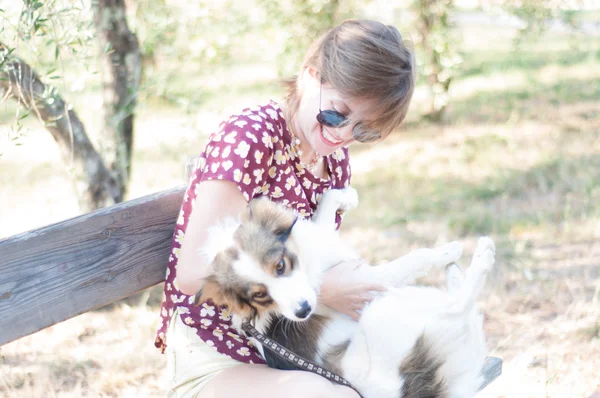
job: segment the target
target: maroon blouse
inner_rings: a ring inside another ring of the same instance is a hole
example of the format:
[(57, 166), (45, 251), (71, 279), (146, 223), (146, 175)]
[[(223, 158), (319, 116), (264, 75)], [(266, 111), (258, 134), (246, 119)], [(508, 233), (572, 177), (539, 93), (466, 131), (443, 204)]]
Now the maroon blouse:
[[(293, 209), (303, 218), (311, 217), (323, 193), (333, 188), (344, 188), (350, 184), (350, 168), (347, 148), (340, 149), (325, 158), (330, 179), (322, 179), (315, 176), (302, 166), (291, 142), (292, 138), (279, 107), (274, 101), (269, 104), (244, 110), (221, 124), (219, 131), (211, 135), (196, 169), (190, 178), (173, 237), (164, 288), (164, 296), (160, 312), (160, 325), (156, 335), (155, 346), (164, 352), (167, 342), (166, 332), (173, 312), (177, 307), (183, 323), (194, 329), (199, 337), (219, 352), (236, 360), (249, 363), (264, 363), (264, 359), (246, 337), (232, 327), (230, 315), (225, 307), (217, 307), (209, 301), (193, 306), (194, 297), (183, 294), (178, 289), (176, 279), (178, 257), (189, 219), (202, 181), (213, 180), (226, 180), (234, 182), (247, 201), (260, 196), (266, 196)], [(338, 228), (341, 221), (338, 215)]]

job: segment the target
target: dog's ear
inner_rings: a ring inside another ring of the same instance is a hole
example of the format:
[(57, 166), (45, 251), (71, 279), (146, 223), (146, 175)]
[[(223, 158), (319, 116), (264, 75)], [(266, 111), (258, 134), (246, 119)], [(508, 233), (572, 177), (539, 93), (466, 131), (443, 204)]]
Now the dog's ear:
[(264, 228), (276, 235), (280, 241), (285, 242), (288, 238), (298, 217), (294, 213), (271, 201), (267, 197), (262, 197), (251, 201), (248, 209), (245, 215), (245, 220), (249, 220), (257, 223)]
[(227, 301), (224, 296), (222, 287), (215, 275), (210, 275), (204, 280), (204, 284), (196, 294), (195, 296), (194, 305), (197, 306), (204, 302), (208, 301), (210, 299), (214, 304), (219, 305), (227, 305)]
[(229, 309), (230, 313), (238, 315), (244, 319), (250, 319), (256, 316), (256, 309), (252, 306), (238, 294), (233, 286), (226, 286), (220, 283), (218, 279), (214, 274), (205, 279), (205, 283), (195, 296), (194, 306), (198, 306), (206, 301), (211, 300), (214, 305), (219, 306), (225, 306)]

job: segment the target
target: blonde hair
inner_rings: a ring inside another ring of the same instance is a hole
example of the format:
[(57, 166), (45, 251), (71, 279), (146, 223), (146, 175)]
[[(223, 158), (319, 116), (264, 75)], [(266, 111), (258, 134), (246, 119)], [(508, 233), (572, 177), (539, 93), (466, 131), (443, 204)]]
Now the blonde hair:
[[(360, 123), (363, 130), (379, 132), (383, 138), (397, 128), (406, 116), (415, 86), (415, 70), (414, 53), (411, 44), (404, 41), (395, 27), (371, 20), (348, 20), (328, 32), (315, 41), (306, 54), (303, 65), (303, 70), (309, 67), (317, 69), (323, 81), (327, 83), (344, 95), (354, 99), (366, 99), (375, 101), (379, 117), (375, 120)], [(287, 106), (290, 115), (295, 115), (299, 105), (301, 94), (297, 91), (299, 77), (287, 82), (288, 89)]]

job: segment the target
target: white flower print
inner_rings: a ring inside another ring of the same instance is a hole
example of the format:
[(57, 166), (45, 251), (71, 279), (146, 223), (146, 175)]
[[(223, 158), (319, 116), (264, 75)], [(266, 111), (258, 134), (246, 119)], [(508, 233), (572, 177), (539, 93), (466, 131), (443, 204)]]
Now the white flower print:
[(218, 157), (220, 152), (220, 147), (216, 146), (218, 147), (216, 147), (212, 150), (211, 155), (213, 157)]
[(270, 108), (268, 109), (266, 109), (265, 112), (269, 115), (271, 119), (277, 119), (278, 117), (276, 111)]
[(228, 171), (232, 166), (233, 168), (233, 162), (229, 160), (222, 162), (222, 168), (226, 171)]
[(274, 155), (274, 159), (278, 165), (281, 165), (285, 163), (285, 157), (282, 151), (280, 150), (276, 150)]
[(258, 140), (256, 136), (250, 132), (246, 132), (246, 137), (247, 137), (255, 143), (258, 143)]
[(200, 315), (203, 317), (209, 316), (212, 317), (216, 314), (215, 309), (215, 307), (210, 305), (206, 303), (203, 303), (202, 306), (203, 307), (200, 312)]
[(297, 194), (295, 195), (300, 195), (302, 191), (301, 186), (299, 185), (297, 185), (294, 190), (294, 192)]
[(183, 239), (185, 235), (184, 231), (180, 229), (178, 229), (175, 237), (175, 241), (179, 244), (183, 244)]
[(202, 318), (200, 322), (203, 329), (208, 329), (209, 326), (213, 323), (212, 320), (206, 318)]
[(229, 339), (228, 341), (227, 339), (226, 344), (228, 348), (229, 349), (231, 350), (234, 346), (234, 345)]
[(308, 218), (310, 214), (305, 210), (307, 209), (302, 208), (298, 213), (299, 216), (304, 219)]
[(312, 182), (305, 177), (304, 176), (302, 186), (307, 190), (311, 188)]
[(343, 171), (341, 166), (337, 166), (335, 170), (336, 173), (338, 177), (338, 179), (341, 179), (342, 177)]
[(332, 155), (333, 159), (340, 161), (345, 159), (346, 157), (344, 152), (342, 149), (341, 149), (336, 150)]
[(173, 289), (171, 283), (168, 283), (166, 286), (166, 291), (172, 291)]
[(231, 144), (235, 144), (235, 139), (237, 135), (237, 133), (238, 132), (234, 131), (225, 136), (224, 138), (224, 142)]
[(274, 132), (273, 124), (269, 122), (266, 122), (265, 125), (267, 129), (268, 130)]
[(267, 148), (271, 149), (273, 146), (272, 138), (271, 137), (268, 133), (264, 132), (263, 131), (262, 142), (262, 143), (266, 145), (267, 147)]
[(295, 176), (291, 176), (286, 179), (286, 181), (285, 188), (289, 191), (290, 189), (296, 185), (296, 180)]
[(263, 157), (264, 157), (264, 153), (262, 151), (258, 150), (256, 150), (254, 154), (255, 160), (257, 164), (260, 164)]
[(263, 195), (267, 195), (269, 192), (270, 184), (266, 183), (261, 187), (260, 192)]
[(178, 259), (179, 258), (180, 248), (176, 247), (173, 247), (172, 254), (174, 257)]
[(260, 124), (256, 123), (252, 125), (252, 128), (257, 131), (259, 131), (260, 130), (262, 126)]
[(248, 168), (248, 167), (250, 164), (250, 160), (245, 160), (244, 164), (244, 168)]
[(262, 122), (263, 119), (260, 116), (256, 115), (250, 115), (248, 118), (254, 121), (258, 122)]
[(242, 128), (248, 124), (249, 123), (245, 120), (239, 120), (234, 123), (234, 125), (237, 127)]
[(250, 175), (246, 173), (246, 175), (245, 173), (242, 181), (245, 185), (249, 185), (251, 181)]
[(187, 317), (184, 319), (184, 323), (188, 325), (192, 325), (193, 323), (193, 319), (191, 317)]
[(250, 198), (248, 193), (244, 191), (243, 194), (243, 195), (247, 202), (251, 201), (250, 200)]
[(269, 177), (271, 178), (275, 178), (277, 172), (277, 168), (274, 166), (269, 169)]
[(184, 223), (184, 214), (185, 214), (183, 210), (179, 213), (179, 216), (177, 222), (178, 225), (183, 225)]
[(244, 356), (250, 356), (250, 349), (247, 347), (242, 347), (236, 351), (239, 355)]
[(243, 174), (240, 169), (236, 169), (235, 171), (234, 169), (234, 173), (233, 177), (235, 182), (240, 182), (242, 178)]
[(213, 335), (219, 339), (219, 341), (223, 341), (224, 335), (223, 331), (218, 327), (213, 330)]
[(227, 146), (223, 149), (221, 157), (224, 158), (228, 158), (231, 152), (231, 146)]
[(214, 343), (212, 340), (206, 340), (205, 343), (210, 347), (214, 347), (215, 344)]
[(235, 155), (236, 154), (242, 158), (247, 158), (250, 149), (250, 145), (246, 142), (245, 141), (241, 141), (238, 145), (238, 146), (234, 151)]
[(283, 196), (285, 196), (284, 195), (280, 187), (278, 186), (277, 185), (273, 191), (272, 190), (271, 196), (274, 198), (279, 198)]
[[(219, 142), (222, 140), (223, 135), (222, 133), (218, 133), (216, 134), (211, 134), (211, 136), (209, 138), (210, 141)], [(222, 127), (222, 126), (223, 125), (219, 126)]]
[(255, 183), (257, 184), (262, 180), (262, 176), (264, 172), (264, 169), (258, 169), (253, 171), (253, 175), (257, 178), (255, 178)]

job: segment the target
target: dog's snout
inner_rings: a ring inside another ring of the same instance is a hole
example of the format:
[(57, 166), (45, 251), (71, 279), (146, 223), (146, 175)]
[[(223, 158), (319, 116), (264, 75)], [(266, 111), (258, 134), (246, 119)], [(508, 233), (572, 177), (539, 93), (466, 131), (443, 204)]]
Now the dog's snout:
[(295, 314), (298, 318), (303, 319), (307, 318), (310, 314), (312, 310), (311, 305), (307, 302), (309, 301), (303, 301), (300, 305), (300, 309), (296, 310)]

